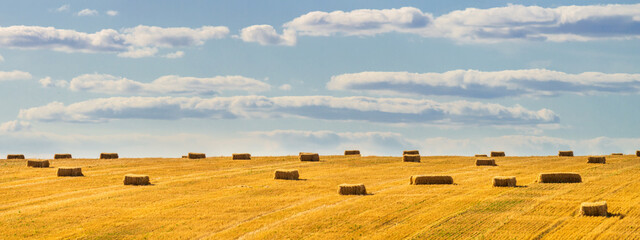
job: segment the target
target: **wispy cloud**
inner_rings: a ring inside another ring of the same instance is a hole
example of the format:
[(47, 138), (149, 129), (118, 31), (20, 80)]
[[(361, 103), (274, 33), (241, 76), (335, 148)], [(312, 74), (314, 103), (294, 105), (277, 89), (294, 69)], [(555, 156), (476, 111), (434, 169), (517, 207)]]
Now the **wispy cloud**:
[(182, 51), (177, 51), (175, 52), (164, 55), (166, 56), (163, 57), (171, 59), (182, 58), (184, 56), (184, 52)]
[(64, 4), (66, 5), (63, 5), (56, 9), (57, 12), (65, 12), (70, 10), (70, 5), (68, 4)]
[(114, 10), (109, 10), (105, 13), (110, 16), (115, 16), (119, 14), (119, 12)]
[(32, 78), (32, 76), (30, 73), (16, 70), (12, 71), (8, 71), (10, 72), (4, 71), (0, 71), (0, 81), (19, 80), (27, 80)]
[(78, 16), (93, 16), (98, 15), (98, 11), (93, 9), (84, 9), (78, 12), (77, 13)]
[(0, 133), (16, 132), (21, 131), (29, 130), (31, 127), (30, 123), (23, 121), (13, 120), (15, 121), (11, 121), (5, 122), (0, 124)]

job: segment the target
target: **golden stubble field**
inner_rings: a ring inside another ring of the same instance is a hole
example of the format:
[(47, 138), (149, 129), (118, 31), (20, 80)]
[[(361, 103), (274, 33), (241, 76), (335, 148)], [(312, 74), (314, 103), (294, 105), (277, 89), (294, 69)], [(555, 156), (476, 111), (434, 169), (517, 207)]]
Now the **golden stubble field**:
[[(321, 162), (300, 162), (297, 156), (271, 157), (254, 157), (250, 160), (233, 160), (229, 157), (212, 157), (204, 159), (159, 158), (101, 160), (97, 159), (71, 159), (51, 160), (51, 168), (28, 168), (25, 160), (0, 160), (0, 239), (123, 239), (413, 239), (640, 239), (640, 157), (626, 156), (607, 156), (607, 164), (587, 164), (587, 157), (495, 157), (498, 166), (476, 166), (474, 157), (423, 156), (420, 163), (402, 162), (400, 157), (321, 156)], [(582, 175), (583, 183), (563, 184), (544, 184), (535, 182), (539, 172), (576, 172)], [(608, 201), (610, 217), (583, 217), (578, 214), (578, 208), (583, 201)], [(445, 174), (453, 176), (455, 185), (409, 185), (410, 176), (419, 174)], [(364, 196), (341, 196), (336, 193), (340, 183), (364, 183), (371, 194)], [(150, 175), (152, 186), (125, 186), (122, 182), (124, 175), (129, 173)], [(519, 188), (492, 188), (491, 179), (497, 175), (517, 176)], [(301, 181), (273, 180), (274, 169), (299, 169)], [(56, 177), (57, 166), (81, 166), (85, 177)]]

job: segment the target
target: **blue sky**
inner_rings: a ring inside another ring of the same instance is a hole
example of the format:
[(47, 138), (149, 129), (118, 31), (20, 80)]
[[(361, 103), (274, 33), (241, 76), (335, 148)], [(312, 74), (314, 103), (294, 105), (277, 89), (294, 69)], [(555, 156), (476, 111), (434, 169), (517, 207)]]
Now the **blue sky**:
[(2, 4), (0, 18), (0, 154), (23, 153), (30, 157), (50, 157), (53, 153), (68, 152), (77, 157), (95, 157), (100, 152), (118, 152), (125, 157), (179, 156), (187, 152), (204, 152), (212, 156), (248, 151), (256, 155), (288, 155), (303, 151), (337, 155), (345, 149), (360, 149), (366, 155), (398, 155), (404, 149), (420, 149), (424, 155), (467, 155), (501, 149), (512, 155), (551, 155), (570, 148), (580, 155), (619, 152), (630, 153), (640, 148), (640, 104), (640, 4), (629, 2), (580, 1), (580, 5), (565, 1), (529, 1), (525, 4), (493, 1), (193, 1), (183, 4), (172, 1), (15, 1)]

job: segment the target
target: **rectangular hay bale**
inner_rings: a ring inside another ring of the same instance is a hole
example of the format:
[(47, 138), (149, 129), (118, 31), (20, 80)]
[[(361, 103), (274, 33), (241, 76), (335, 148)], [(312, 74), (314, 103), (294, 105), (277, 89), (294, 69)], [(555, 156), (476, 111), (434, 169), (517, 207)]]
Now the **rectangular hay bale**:
[(409, 154), (413, 155), (417, 154), (417, 155), (421, 154), (419, 152), (419, 150), (405, 150), (404, 152), (403, 150), (403, 155), (405, 155)]
[(49, 160), (27, 160), (27, 165), (28, 167), (41, 168), (47, 168), (51, 165), (50, 164)]
[(404, 154), (403, 157), (403, 162), (420, 162), (421, 160), (421, 156), (418, 154)]
[(507, 156), (505, 154), (505, 152), (501, 151), (492, 151), (490, 154), (491, 157), (503, 157)]
[(293, 180), (299, 180), (299, 174), (298, 170), (293, 169), (291, 170), (277, 169), (279, 170), (275, 170), (274, 177), (274, 179)]
[(8, 154), (7, 157), (7, 159), (25, 159), (25, 156), (22, 154)]
[(365, 195), (367, 194), (366, 189), (364, 184), (340, 184), (339, 187), (338, 193), (341, 195)]
[(558, 157), (559, 156), (572, 157), (574, 156), (573, 151), (559, 151)]
[(598, 163), (605, 164), (606, 162), (606, 158), (603, 156), (589, 156), (588, 158), (588, 162), (586, 163)]
[(67, 153), (63, 154), (54, 154), (54, 159), (71, 159), (72, 157), (72, 155)]
[(475, 154), (474, 158), (475, 157), (489, 157), (485, 154)]
[(578, 183), (582, 182), (582, 180), (580, 174), (576, 173), (541, 173), (538, 178), (538, 182), (541, 183)]
[(492, 182), (494, 187), (516, 187), (516, 177), (514, 176), (495, 176)]
[(150, 183), (149, 176), (147, 175), (130, 174), (126, 174), (124, 178), (124, 185), (149, 185)]
[(476, 166), (496, 166), (495, 160), (493, 159), (477, 159), (476, 162)]
[(605, 200), (600, 202), (584, 202), (581, 204), (580, 211), (581, 215), (586, 216), (608, 216), (607, 204)]
[(415, 175), (410, 177), (410, 185), (422, 185), (441, 184), (453, 184), (453, 179), (451, 176), (443, 175)]
[(235, 160), (250, 160), (251, 158), (251, 154), (247, 153), (233, 153), (232, 155), (232, 159)]
[(640, 150), (636, 151), (636, 156), (639, 157), (640, 157)]
[(118, 153), (101, 153), (100, 155), (100, 159), (118, 159), (119, 157)]
[(625, 154), (622, 153), (613, 153), (610, 155), (621, 156)]
[(344, 155), (360, 155), (360, 151), (358, 150), (345, 150), (344, 153)]
[(319, 156), (319, 155), (320, 154), (316, 153), (301, 152), (300, 151), (299, 156), (300, 161), (320, 161)]
[(59, 167), (57, 172), (57, 176), (59, 177), (68, 176), (74, 177), (75, 176), (84, 176), (82, 172), (81, 168), (77, 167)]
[(191, 159), (202, 159), (206, 158), (206, 154), (204, 153), (195, 153), (191, 152), (189, 153), (188, 154), (188, 158)]

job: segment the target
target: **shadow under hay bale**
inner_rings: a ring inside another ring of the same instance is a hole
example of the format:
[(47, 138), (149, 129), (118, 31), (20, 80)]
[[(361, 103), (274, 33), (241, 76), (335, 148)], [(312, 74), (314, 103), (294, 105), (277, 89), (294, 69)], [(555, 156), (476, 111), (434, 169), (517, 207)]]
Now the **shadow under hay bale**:
[(365, 195), (367, 194), (366, 189), (364, 184), (340, 184), (338, 193), (341, 195)]
[(489, 157), (485, 154), (477, 154), (473, 157)]
[(494, 159), (477, 159), (476, 162), (476, 166), (497, 166)]
[(149, 176), (147, 175), (129, 174), (126, 174), (124, 178), (124, 185), (150, 185), (150, 183)]
[(27, 165), (28, 167), (41, 168), (47, 168), (51, 165), (50, 164), (49, 160), (27, 160)]
[(301, 152), (300, 151), (299, 156), (300, 161), (320, 161), (319, 156), (319, 155), (320, 154), (316, 153)]
[(505, 154), (505, 152), (501, 151), (492, 151), (490, 154), (491, 157), (503, 157), (507, 156)]
[(403, 157), (403, 162), (420, 162), (421, 160), (421, 156), (418, 154), (404, 154)]
[(232, 155), (232, 159), (235, 160), (250, 160), (251, 158), (251, 154), (247, 153), (233, 153)]
[(9, 154), (8, 156), (7, 154), (7, 159), (25, 159), (25, 156), (22, 154)]
[(441, 175), (415, 175), (410, 177), (410, 185), (423, 185), (442, 184), (453, 184), (453, 179), (451, 176)]
[(588, 163), (596, 163), (605, 164), (606, 162), (606, 158), (604, 156), (600, 156), (596, 157), (597, 156), (591, 156), (589, 157), (588, 158)]
[(206, 158), (206, 154), (204, 153), (194, 153), (190, 152), (189, 154), (188, 152), (188, 158), (191, 159), (202, 159)]
[(84, 176), (82, 172), (81, 168), (77, 167), (59, 167), (57, 172), (57, 176), (60, 177), (68, 176), (72, 177), (79, 176)]
[(572, 157), (574, 156), (573, 151), (559, 151), (559, 152), (558, 156), (565, 157)]
[(541, 173), (538, 178), (538, 182), (541, 183), (578, 183), (582, 182), (582, 179), (579, 173)]
[(419, 150), (405, 150), (404, 152), (403, 150), (403, 155), (417, 155), (421, 154), (419, 152)]
[(344, 155), (361, 155), (359, 150), (345, 150), (344, 153)]
[(495, 176), (492, 182), (494, 187), (516, 187), (516, 177), (514, 176)]
[(101, 153), (100, 155), (100, 159), (118, 159), (119, 157), (118, 153)]
[(54, 159), (71, 159), (72, 157), (72, 155), (70, 154), (54, 154)]
[(602, 201), (600, 202), (583, 202), (580, 207), (580, 211), (581, 215), (586, 216), (608, 216), (607, 205), (606, 201)]
[(275, 175), (274, 179), (291, 180), (299, 180), (299, 174), (298, 170), (288, 170), (278, 169), (280, 170), (275, 170)]

